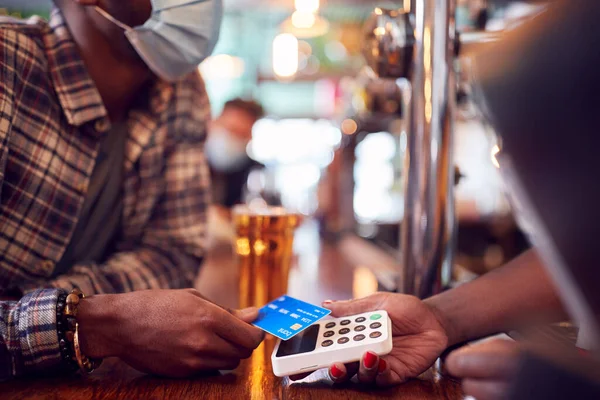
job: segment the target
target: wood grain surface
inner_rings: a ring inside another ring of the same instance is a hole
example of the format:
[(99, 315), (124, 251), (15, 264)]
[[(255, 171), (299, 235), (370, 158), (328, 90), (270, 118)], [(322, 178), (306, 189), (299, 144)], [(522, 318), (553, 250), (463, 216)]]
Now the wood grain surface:
[[(365, 387), (353, 382), (340, 386), (333, 386), (325, 371), (319, 371), (302, 381), (292, 382), (287, 378), (276, 378), (271, 371), (270, 358), (275, 341), (268, 338), (253, 354), (251, 358), (244, 360), (236, 370), (229, 372), (222, 371), (186, 379), (169, 379), (146, 375), (136, 371), (117, 359), (105, 360), (100, 369), (88, 376), (72, 376), (27, 378), (0, 383), (0, 399), (205, 399), (243, 399), (260, 400), (283, 399), (306, 400), (378, 399), (382, 398), (410, 400), (415, 399), (463, 399), (459, 382), (441, 376), (432, 368), (420, 377), (397, 387), (383, 390)], [(326, 299), (345, 299), (375, 291), (377, 287), (374, 277), (369, 275), (365, 268), (355, 268), (346, 262), (336, 247), (321, 242), (314, 227), (309, 223), (298, 232), (295, 245), (297, 254), (290, 280), (289, 294), (317, 304)], [(228, 246), (219, 246), (211, 252), (200, 275), (196, 286), (205, 296), (219, 304), (229, 307), (235, 307), (237, 303), (237, 273), (235, 261)]]

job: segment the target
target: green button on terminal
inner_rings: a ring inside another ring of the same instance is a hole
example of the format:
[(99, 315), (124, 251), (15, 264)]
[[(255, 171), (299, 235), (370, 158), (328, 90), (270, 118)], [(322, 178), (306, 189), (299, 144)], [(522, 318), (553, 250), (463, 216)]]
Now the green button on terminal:
[(381, 318), (382, 317), (381, 314), (374, 314), (370, 316), (370, 319), (373, 320), (377, 320)]

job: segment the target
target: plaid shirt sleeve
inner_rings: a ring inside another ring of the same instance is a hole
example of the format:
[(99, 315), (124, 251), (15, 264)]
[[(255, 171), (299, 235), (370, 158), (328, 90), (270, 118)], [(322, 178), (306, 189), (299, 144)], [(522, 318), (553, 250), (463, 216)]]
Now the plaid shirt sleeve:
[(182, 108), (191, 110), (192, 115), (187, 115), (178, 126), (179, 132), (169, 132), (165, 147), (165, 167), (158, 183), (163, 191), (141, 236), (141, 240), (133, 246), (126, 244), (130, 249), (114, 253), (104, 264), (84, 264), (74, 266), (68, 273), (51, 282), (50, 286), (67, 289), (78, 287), (87, 294), (115, 293), (146, 289), (191, 287), (198, 272), (203, 258), (207, 206), (210, 200), (210, 176), (203, 149), (206, 124), (210, 117), (209, 101), (201, 78), (198, 73), (187, 78), (185, 84), (192, 96), (183, 100), (192, 104), (184, 104)]
[(0, 381), (22, 375), (45, 371), (60, 364), (61, 361), (56, 328), (56, 306), (58, 294), (58, 289), (44, 289), (35, 291), (25, 296), (19, 302), (0, 302)]
[[(60, 357), (56, 327), (56, 306), (58, 291), (54, 289), (36, 290), (27, 295), (17, 302), (0, 301), (0, 380), (48, 369), (60, 363)], [(17, 64), (22, 60), (17, 60), (18, 56), (14, 49), (9, 48), (11, 43), (16, 43), (16, 35), (12, 32), (0, 29), (0, 191), (1, 191), (8, 154), (8, 141), (11, 129), (11, 117), (14, 105), (14, 84), (16, 77)]]

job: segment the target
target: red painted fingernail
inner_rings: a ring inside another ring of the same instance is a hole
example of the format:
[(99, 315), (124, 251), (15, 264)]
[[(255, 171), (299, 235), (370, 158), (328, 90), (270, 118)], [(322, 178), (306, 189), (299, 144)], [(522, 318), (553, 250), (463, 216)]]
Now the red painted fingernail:
[(372, 369), (376, 365), (378, 357), (377, 355), (369, 351), (370, 352), (367, 352), (364, 358), (364, 364), (367, 369)]
[(576, 347), (576, 348), (580, 355), (585, 356), (590, 356), (590, 351), (579, 347)]
[(378, 373), (381, 373), (386, 370), (387, 366), (387, 364), (385, 360), (383, 359), (381, 359), (379, 360)]
[(322, 303), (325, 304), (330, 304), (334, 302), (333, 300), (326, 300)]
[(334, 364), (331, 368), (330, 371), (331, 374), (333, 378), (338, 379), (344, 376), (344, 372)]

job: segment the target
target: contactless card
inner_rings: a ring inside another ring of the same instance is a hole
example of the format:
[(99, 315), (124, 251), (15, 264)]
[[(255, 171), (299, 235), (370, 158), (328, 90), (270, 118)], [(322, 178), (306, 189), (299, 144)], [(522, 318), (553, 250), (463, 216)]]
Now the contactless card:
[(330, 310), (284, 295), (266, 305), (259, 310), (259, 316), (253, 323), (253, 325), (283, 340), (288, 340), (324, 317), (330, 314)]

